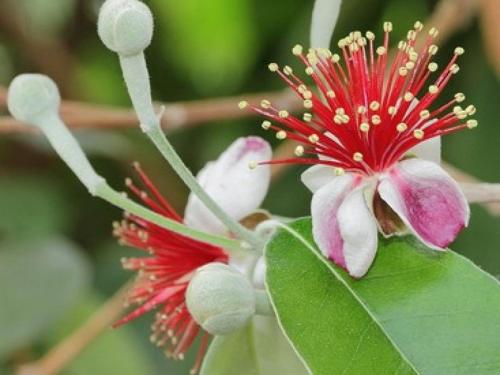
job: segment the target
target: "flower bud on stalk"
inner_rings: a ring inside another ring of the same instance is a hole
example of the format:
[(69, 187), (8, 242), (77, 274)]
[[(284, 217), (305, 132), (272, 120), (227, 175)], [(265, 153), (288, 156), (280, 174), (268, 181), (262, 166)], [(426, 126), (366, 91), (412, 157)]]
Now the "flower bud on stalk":
[(18, 120), (39, 128), (47, 137), (51, 145), (89, 191), (92, 195), (96, 194), (98, 186), (104, 183), (104, 179), (95, 172), (79, 145), (63, 123), (58, 113), (61, 100), (58, 89), (54, 82), (46, 76), (38, 74), (23, 74), (13, 80), (9, 88), (7, 102), (8, 108), (13, 117)]
[(245, 326), (249, 320), (256, 312), (256, 294), (249, 280), (242, 274), (226, 264), (220, 263), (212, 263), (198, 269), (190, 283), (186, 293), (187, 306), (194, 319), (208, 332), (214, 335), (225, 335)]

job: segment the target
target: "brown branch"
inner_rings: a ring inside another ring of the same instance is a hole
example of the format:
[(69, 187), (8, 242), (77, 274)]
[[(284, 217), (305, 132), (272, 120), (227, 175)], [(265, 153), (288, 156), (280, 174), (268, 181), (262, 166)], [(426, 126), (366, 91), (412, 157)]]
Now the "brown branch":
[[(213, 121), (236, 119), (254, 116), (249, 112), (240, 110), (237, 105), (243, 99), (257, 105), (264, 96), (279, 106), (293, 109), (300, 107), (300, 102), (289, 89), (279, 92), (240, 95), (235, 97), (230, 97), (164, 104), (165, 110), (162, 119), (162, 126), (170, 130)], [(63, 101), (61, 108), (61, 116), (70, 128), (102, 129), (100, 130), (137, 127), (138, 121), (136, 115), (132, 110), (86, 104), (78, 102)], [(0, 117), (0, 134), (23, 133), (33, 131), (31, 128), (7, 116)], [(0, 105), (5, 105), (6, 99), (5, 89), (0, 88)], [(159, 103), (158, 110), (163, 106)]]
[(56, 346), (42, 358), (32, 363), (23, 365), (18, 368), (16, 375), (54, 375), (58, 374), (92, 342), (102, 333), (111, 326), (111, 324), (117, 320), (122, 310), (128, 288), (128, 284), (121, 289), (98, 310), (81, 326), (68, 337)]

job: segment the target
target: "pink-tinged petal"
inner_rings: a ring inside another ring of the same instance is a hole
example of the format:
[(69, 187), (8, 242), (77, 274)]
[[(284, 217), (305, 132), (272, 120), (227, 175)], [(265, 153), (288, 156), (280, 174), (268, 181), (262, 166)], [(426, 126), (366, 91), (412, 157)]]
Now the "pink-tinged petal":
[(332, 260), (338, 265), (345, 268), (346, 265), (343, 253), (343, 248), (344, 244), (341, 236), (337, 217), (339, 208), (344, 199), (353, 188), (356, 182), (356, 178), (351, 174), (346, 174), (336, 178), (329, 183), (318, 190), (313, 195), (311, 205), (311, 209), (313, 236), (318, 247), (325, 256)]
[(313, 193), (314, 193), (337, 177), (335, 173), (335, 169), (332, 167), (324, 165), (314, 165), (304, 171), (301, 175), (301, 180), (306, 187)]
[(382, 177), (378, 189), (381, 198), (394, 210), (413, 233), (423, 242), (430, 247), (439, 250), (446, 248), (456, 237), (461, 230), (468, 225), (470, 212), (468, 204), (464, 195), (455, 181), (439, 166), (432, 162), (416, 159), (409, 159), (403, 161)]
[[(254, 169), (249, 168), (250, 162), (260, 162), (272, 159), (272, 151), (270, 145), (260, 137), (245, 137), (238, 139), (225, 150), (216, 161), (210, 162), (200, 171), (197, 177), (200, 184), (213, 199), (232, 217), (237, 220), (241, 220), (258, 208), (266, 196), (270, 182), (270, 166), (265, 164)], [(226, 229), (223, 225), (192, 192), (189, 197), (185, 212), (185, 223), (194, 228), (207, 231), (211, 233), (223, 233)]]
[(373, 185), (369, 183), (357, 187), (347, 195), (339, 208), (337, 218), (340, 232), (343, 242), (343, 253), (347, 270), (352, 277), (359, 278), (364, 276), (372, 264), (376, 254), (378, 242), (378, 230), (376, 221), (367, 203), (367, 196), (371, 199), (373, 195)]

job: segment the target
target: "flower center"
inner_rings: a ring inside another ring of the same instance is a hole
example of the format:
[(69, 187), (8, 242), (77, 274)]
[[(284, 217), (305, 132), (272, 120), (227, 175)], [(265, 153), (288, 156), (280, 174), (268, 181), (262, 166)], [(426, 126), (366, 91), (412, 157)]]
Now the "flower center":
[[(310, 49), (305, 55), (302, 46), (296, 45), (292, 51), (305, 66), (305, 72), (312, 80), (317, 89), (312, 89), (287, 65), (281, 68), (275, 63), (268, 64), (270, 71), (277, 73), (302, 100), (305, 111), (300, 118), (292, 115), (286, 110), (276, 108), (269, 100), (262, 100), (259, 105), (250, 105), (251, 110), (267, 118), (262, 124), (262, 128), (275, 130), (277, 139), (282, 140), (288, 138), (299, 143), (292, 158), (269, 161), (264, 163), (323, 164), (338, 168), (339, 173), (347, 171), (370, 175), (385, 170), (398, 161), (416, 145), (434, 137), (445, 135), (466, 128), (474, 128), (478, 125), (476, 120), (466, 118), (477, 111), (472, 104), (464, 108), (458, 105), (466, 99), (462, 93), (456, 93), (451, 100), (440, 106), (432, 106), (454, 74), (458, 72), (457, 58), (464, 53), (463, 48), (457, 47), (451, 60), (441, 72), (431, 79), (439, 66), (432, 60), (438, 49), (433, 42), (438, 30), (430, 29), (427, 36), (420, 35), (424, 27), (419, 21), (408, 33), (406, 40), (400, 41), (393, 59), (388, 57), (390, 33), (393, 24), (385, 22), (382, 46), (375, 46), (375, 35), (369, 31), (363, 36), (360, 31), (353, 32), (339, 41), (340, 54), (332, 53), (326, 49)], [(239, 103), (240, 108), (246, 108), (249, 104), (245, 101)], [(417, 41), (422, 48), (416, 47)]]

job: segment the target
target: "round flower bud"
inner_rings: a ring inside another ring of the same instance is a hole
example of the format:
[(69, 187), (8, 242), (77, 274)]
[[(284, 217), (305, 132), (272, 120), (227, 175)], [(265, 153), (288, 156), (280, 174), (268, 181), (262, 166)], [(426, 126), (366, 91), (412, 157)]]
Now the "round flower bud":
[(123, 56), (129, 56), (136, 55), (144, 51), (150, 45), (153, 34), (153, 16), (148, 6), (137, 0), (106, 0), (100, 10), (98, 20), (98, 34), (104, 44), (111, 50)]
[(223, 335), (228, 334), (246, 325), (251, 317), (256, 313), (256, 301), (255, 292), (250, 282), (244, 275), (227, 265), (220, 263), (212, 263), (198, 269), (189, 284), (186, 294), (186, 303), (191, 314), (198, 324), (208, 332), (214, 335)]
[(7, 103), (8, 108), (12, 116), (18, 120), (29, 123), (33, 123), (33, 120), (49, 113), (57, 113), (61, 102), (59, 91), (56, 85), (49, 77), (39, 74), (23, 74), (18, 76), (12, 81), (8, 90)]

